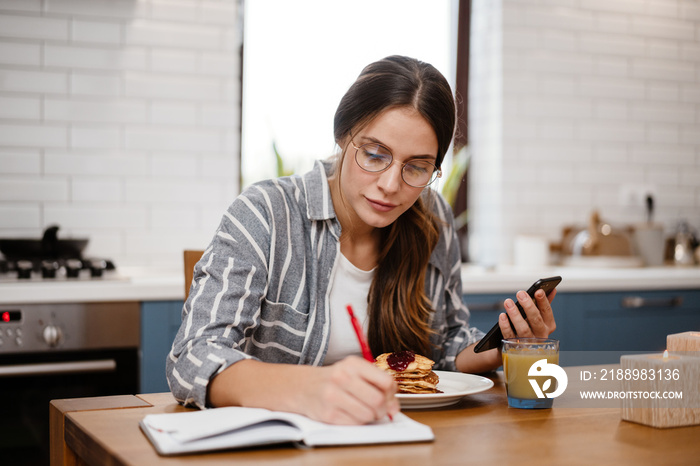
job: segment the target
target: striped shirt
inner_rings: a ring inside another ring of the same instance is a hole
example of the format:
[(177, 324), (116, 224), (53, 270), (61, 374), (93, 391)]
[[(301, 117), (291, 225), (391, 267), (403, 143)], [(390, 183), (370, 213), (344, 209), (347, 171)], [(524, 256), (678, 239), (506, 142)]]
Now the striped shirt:
[[(245, 189), (227, 209), (213, 238), (196, 266), (189, 296), (183, 307), (182, 322), (166, 361), (166, 373), (173, 396), (182, 403), (203, 408), (207, 406), (207, 384), (212, 377), (238, 361), (252, 358), (268, 362), (315, 365), (321, 365), (327, 350), (330, 330), (329, 301), (330, 287), (339, 256), (341, 227), (335, 215), (327, 178), (331, 170), (330, 161), (317, 162), (313, 170), (302, 176), (296, 175), (259, 182)], [(459, 249), (451, 211), (444, 199), (427, 188), (423, 195), (435, 195), (437, 215), (447, 223), (441, 230), (440, 239), (430, 259), (426, 275), (425, 290), (434, 310), (430, 323), (435, 332), (431, 339), (436, 348), (430, 357), (436, 362), (436, 369), (455, 370), (455, 356), (467, 346), (477, 341), (484, 334), (468, 325), (469, 313), (462, 301)]]

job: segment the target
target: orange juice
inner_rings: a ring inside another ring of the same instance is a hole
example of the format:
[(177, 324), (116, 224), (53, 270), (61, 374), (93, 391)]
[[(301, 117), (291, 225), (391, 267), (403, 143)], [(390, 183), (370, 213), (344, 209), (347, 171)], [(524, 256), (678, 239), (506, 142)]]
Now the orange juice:
[[(531, 380), (535, 381), (543, 393), (552, 393), (556, 387), (556, 380), (548, 377), (537, 377), (535, 368), (533, 375), (529, 375), (529, 371), (537, 361), (544, 359), (550, 364), (559, 364), (558, 345), (557, 340), (533, 339), (543, 341), (539, 343), (526, 341), (531, 339), (518, 339), (518, 343), (508, 344), (509, 340), (504, 340), (504, 345), (502, 353), (504, 373), (508, 398), (509, 406), (524, 408), (548, 408), (552, 406), (552, 398), (539, 398), (532, 384)], [(547, 379), (551, 380), (549, 388), (544, 386)], [(556, 344), (545, 343), (554, 341)]]

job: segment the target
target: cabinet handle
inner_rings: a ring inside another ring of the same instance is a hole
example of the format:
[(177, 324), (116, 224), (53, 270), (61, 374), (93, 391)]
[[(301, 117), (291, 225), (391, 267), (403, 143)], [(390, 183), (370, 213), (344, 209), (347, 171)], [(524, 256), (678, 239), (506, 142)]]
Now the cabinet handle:
[(667, 299), (663, 298), (650, 299), (637, 296), (627, 296), (622, 299), (622, 308), (632, 308), (636, 309), (640, 308), (659, 307), (669, 307), (667, 308), (680, 307), (683, 303), (683, 298), (679, 296)]

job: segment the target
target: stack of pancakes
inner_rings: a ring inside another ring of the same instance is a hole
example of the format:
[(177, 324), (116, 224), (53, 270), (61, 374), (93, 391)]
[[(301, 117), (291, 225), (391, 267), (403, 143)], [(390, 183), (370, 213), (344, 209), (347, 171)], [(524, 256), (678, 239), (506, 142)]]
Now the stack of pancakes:
[[(385, 353), (378, 356), (375, 361), (376, 366), (392, 374), (398, 386), (398, 393), (409, 394), (418, 394), (443, 393), (436, 388), (439, 381), (438, 375), (431, 370), (435, 363), (427, 357), (407, 351), (403, 351), (398, 353)], [(402, 364), (395, 364), (395, 360), (399, 360)]]

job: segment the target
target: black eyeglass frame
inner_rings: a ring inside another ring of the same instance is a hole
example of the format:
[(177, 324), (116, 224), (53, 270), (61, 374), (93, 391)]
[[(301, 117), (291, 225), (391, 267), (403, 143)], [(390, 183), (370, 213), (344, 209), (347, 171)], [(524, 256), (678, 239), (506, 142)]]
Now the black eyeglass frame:
[[(359, 146), (355, 145), (353, 140), (351, 140), (351, 145), (355, 150), (355, 154), (354, 158), (358, 166), (363, 170), (369, 173), (381, 173), (389, 169), (395, 160), (391, 151), (385, 146), (381, 144), (373, 142), (366, 143)], [(391, 157), (391, 161), (387, 166), (380, 170), (374, 171), (368, 169), (359, 162), (357, 158), (360, 148), (371, 145), (382, 147)], [(410, 183), (404, 178), (404, 171), (407, 165), (411, 165), (411, 161), (405, 162), (396, 162), (402, 164), (401, 173), (402, 181), (409, 186), (417, 188), (423, 188), (428, 186), (434, 182), (437, 178), (441, 178), (442, 174), (442, 170), (432, 163), (421, 159), (421, 163), (425, 163), (433, 167), (433, 172), (430, 177), (430, 181), (426, 184), (417, 186)]]

